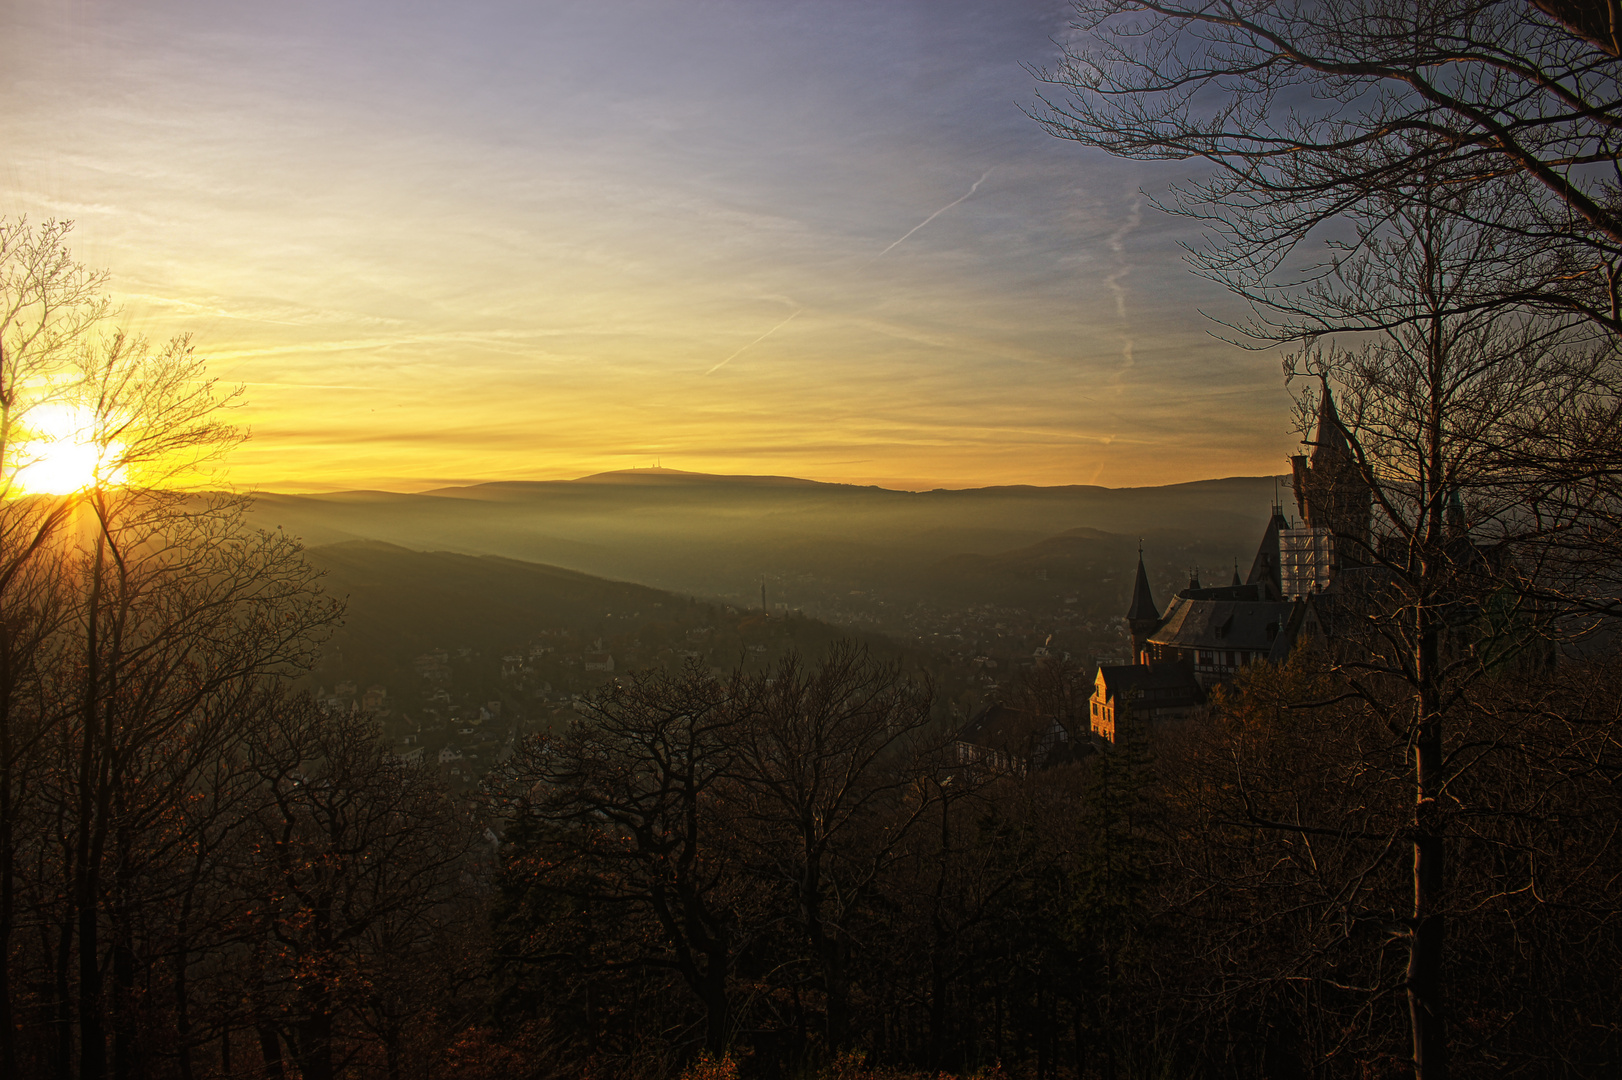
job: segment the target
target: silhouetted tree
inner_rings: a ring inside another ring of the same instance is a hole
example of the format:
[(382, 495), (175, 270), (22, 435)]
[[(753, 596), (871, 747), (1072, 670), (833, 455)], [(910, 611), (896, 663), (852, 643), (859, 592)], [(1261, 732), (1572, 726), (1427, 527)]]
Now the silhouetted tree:
[(877, 662), (862, 647), (840, 642), (815, 664), (790, 655), (770, 675), (742, 683), (745, 722), (738, 726), (736, 774), (745, 795), (738, 807), (760, 869), (792, 896), (798, 926), (820, 975), (826, 1002), (826, 1037), (830, 1051), (842, 1050), (850, 1039), (851, 953), (856, 946), (855, 925), (887, 865), (898, 856), (925, 804), (904, 797), (930, 759), (917, 737), (932, 718), (930, 690), (905, 680), (897, 665)]
[[(715, 1054), (725, 1050), (734, 1033), (730, 979), (739, 953), (751, 936), (749, 892), (732, 839), (734, 808), (729, 799), (741, 736), (738, 677), (722, 683), (695, 662), (677, 674), (656, 670), (633, 675), (593, 698), (586, 714), (559, 736), (536, 736), (522, 745), (503, 772), (500, 794), (507, 814), (525, 827), (513, 830), (505, 857), (508, 891), (536, 891), (585, 916), (625, 922), (587, 966), (607, 971), (646, 967), (676, 972), (700, 1004), (704, 1017), (703, 1047)], [(534, 944), (552, 949), (545, 935), (531, 941), (532, 927), (507, 926), (509, 963), (576, 965), (582, 959), (573, 953), (535, 955)]]
[[(1304, 0), (1227, 0), (1188, 4), (1175, 0), (1079, 0), (1063, 63), (1038, 74), (1061, 92), (1044, 100), (1035, 115), (1053, 134), (1129, 158), (1201, 160), (1210, 167), (1175, 190), (1167, 208), (1203, 222), (1209, 241), (1193, 253), (1196, 268), (1265, 308), (1323, 274), (1338, 255), (1290, 264), (1304, 240), (1320, 231), (1334, 240), (1340, 216), (1377, 202), (1419, 204), (1446, 192), (1477, 188), (1487, 197), (1463, 209), (1461, 221), (1488, 231), (1502, 257), (1479, 285), (1502, 300), (1544, 311), (1567, 312), (1621, 331), (1622, 220), (1611, 185), (1621, 155), (1617, 56), (1605, 9), (1582, 3), (1462, 0), (1417, 5), (1386, 0), (1325, 4)], [(1273, 338), (1264, 322), (1245, 329)]]
[[(469, 859), (476, 832), (439, 778), (420, 765), (403, 763), (379, 740), (376, 723), (364, 714), (331, 714), (306, 697), (284, 702), (252, 738), (247, 751), (258, 778), (260, 803), (248, 828), (258, 937), (253, 992), (261, 1012), (256, 1018), (272, 1070), (280, 1058), (273, 1041), (283, 1039), (305, 1080), (331, 1080), (367, 1028), (380, 1037), (390, 1080), (401, 1076), (405, 1034), (399, 1007), (379, 998), (398, 992), (403, 967), (429, 972), (455, 921), (468, 917), (461, 900), (474, 890), (477, 868)], [(418, 1015), (428, 1015), (447, 987), (418, 982), (412, 995)]]

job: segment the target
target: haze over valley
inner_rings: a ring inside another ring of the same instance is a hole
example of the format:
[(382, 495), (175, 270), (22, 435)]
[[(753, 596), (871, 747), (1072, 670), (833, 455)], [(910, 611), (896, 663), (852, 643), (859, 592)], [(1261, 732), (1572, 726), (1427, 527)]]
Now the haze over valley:
[(1141, 537), (1159, 587), (1182, 587), (1197, 566), (1209, 580), (1227, 581), (1237, 561), (1246, 572), (1274, 501), (1289, 494), (1276, 478), (1238, 478), (1150, 488), (1012, 487), (915, 492), (774, 477), (714, 476), (663, 470), (637, 470), (564, 481), (489, 484), (414, 494), (355, 492), (320, 495), (259, 494), (254, 507), (255, 522), (297, 537), (312, 548), (349, 540), (377, 540), (413, 549), (504, 556), (749, 607), (759, 605), (763, 580), (770, 610), (793, 609), (835, 622), (862, 622), (905, 633), (904, 608), (950, 611), (986, 603), (1023, 607), (1050, 617), (1076, 608), (1092, 618), (1124, 612), (1137, 544)]

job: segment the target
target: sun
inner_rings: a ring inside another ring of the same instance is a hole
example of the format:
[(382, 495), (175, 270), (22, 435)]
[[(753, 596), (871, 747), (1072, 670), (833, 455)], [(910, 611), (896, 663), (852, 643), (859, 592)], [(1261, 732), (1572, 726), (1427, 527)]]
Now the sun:
[(90, 410), (69, 406), (44, 406), (30, 414), (28, 425), (34, 437), (22, 443), (16, 459), (20, 464), (15, 477), (15, 485), (29, 494), (69, 495), (92, 487), (120, 483), (125, 470), (117, 464), (121, 447), (118, 443), (100, 444), (95, 437), (95, 416)]

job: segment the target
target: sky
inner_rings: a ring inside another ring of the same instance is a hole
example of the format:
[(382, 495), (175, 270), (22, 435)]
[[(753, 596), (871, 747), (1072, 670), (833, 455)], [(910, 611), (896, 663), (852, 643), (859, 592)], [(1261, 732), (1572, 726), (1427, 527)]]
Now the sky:
[(73, 220), (75, 257), (106, 270), (124, 325), (157, 341), (187, 332), (221, 384), (244, 387), (238, 420), (253, 436), (231, 459), (231, 482), (267, 490), (420, 489), (488, 480), (559, 479), (636, 466), (780, 475), (915, 488), (1019, 483), (1130, 486), (1281, 472), (1293, 438), (1278, 356), (1226, 345), (1203, 314), (1238, 315), (1236, 302), (1186, 270), (1179, 247), (1195, 235), (1149, 203), (1188, 166), (1118, 161), (1048, 135), (1021, 110), (1038, 103), (1031, 67), (1053, 63), (1069, 23), (1058, 0), (464, 0), (430, 3), (407, 0), (0, 0), (0, 215)]

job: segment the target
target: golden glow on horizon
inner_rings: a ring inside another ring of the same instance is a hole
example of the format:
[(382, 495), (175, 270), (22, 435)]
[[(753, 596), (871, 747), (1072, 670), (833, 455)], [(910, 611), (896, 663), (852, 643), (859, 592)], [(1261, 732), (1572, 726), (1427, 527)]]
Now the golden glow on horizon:
[(15, 487), (27, 494), (67, 495), (98, 486), (122, 483), (125, 469), (116, 463), (121, 449), (117, 441), (103, 445), (95, 438), (96, 418), (90, 411), (73, 406), (53, 405), (40, 407), (28, 419), (36, 437), (21, 444), (18, 458), (22, 463), (15, 476)]
[[(31, 16), (0, 41), (8, 188), (3, 214), (74, 220), (73, 256), (109, 273), (113, 303), (130, 331), (157, 340), (188, 331), (220, 384), (246, 387), (235, 421), (253, 433), (224, 463), (230, 485), (286, 491), (419, 490), (485, 481), (566, 479), (655, 463), (692, 472), (777, 475), (899, 487), (1095, 484), (1113, 487), (1276, 472), (1291, 447), (1290, 402), (1271, 355), (1235, 350), (1211, 335), (1199, 311), (1223, 313), (1222, 298), (1178, 262), (1182, 235), (1142, 211), (1142, 190), (1158, 180), (1138, 164), (1079, 158), (1005, 103), (1029, 85), (1017, 61), (1052, 46), (1048, 25), (988, 4), (974, 17), (1000, 33), (918, 37), (909, 5), (854, 5), (804, 37), (797, 5), (497, 5), (392, 7), (372, 0), (340, 0), (312, 19), (297, 6), (87, 3), (25, 5)], [(96, 467), (91, 450), (53, 446), (29, 486), (82, 487)], [(918, 70), (963, 73), (920, 93), (907, 65), (874, 64), (875, 55), (923, 49)], [(1000, 30), (1027, 36), (1014, 51)]]

